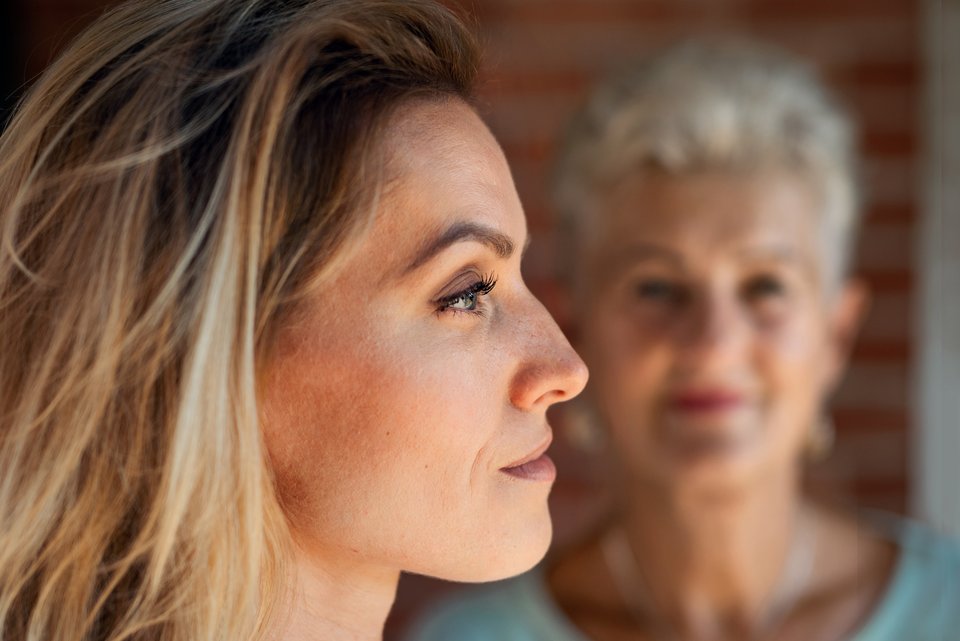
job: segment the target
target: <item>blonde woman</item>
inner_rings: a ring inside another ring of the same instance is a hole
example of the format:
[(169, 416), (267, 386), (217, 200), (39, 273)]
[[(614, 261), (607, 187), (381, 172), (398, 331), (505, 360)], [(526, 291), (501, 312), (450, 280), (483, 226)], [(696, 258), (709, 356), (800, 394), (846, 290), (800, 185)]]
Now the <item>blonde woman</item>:
[(412, 637), (421, 641), (839, 641), (947, 641), (960, 630), (960, 547), (913, 522), (828, 508), (808, 496), (801, 481), (806, 461), (830, 449), (829, 398), (841, 379), (864, 306), (864, 287), (849, 271), (859, 201), (852, 125), (807, 67), (782, 51), (749, 42), (699, 42), (675, 46), (605, 82), (595, 91), (571, 129), (559, 163), (556, 194), (573, 260), (566, 265), (580, 349), (592, 371), (589, 422), (607, 440), (618, 509), (580, 545), (561, 550), (536, 570), (495, 590), (484, 589), (437, 611)]
[(586, 369), (520, 277), (520, 259), (527, 240), (524, 217), (500, 149), (467, 102), (477, 60), (473, 42), (455, 17), (428, 0), (142, 0), (112, 11), (79, 37), (33, 87), (0, 141), (0, 599), (0, 636), (4, 641), (243, 640), (379, 639), (401, 570), (481, 582), (521, 572), (539, 561), (551, 538), (546, 499), (553, 477), (545, 409), (580, 392)]

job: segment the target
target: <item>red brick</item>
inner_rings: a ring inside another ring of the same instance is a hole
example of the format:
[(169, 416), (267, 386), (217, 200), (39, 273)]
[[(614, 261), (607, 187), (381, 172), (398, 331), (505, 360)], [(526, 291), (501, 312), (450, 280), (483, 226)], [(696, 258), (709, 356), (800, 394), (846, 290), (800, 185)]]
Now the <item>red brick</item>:
[(553, 147), (558, 138), (569, 123), (578, 105), (574, 97), (545, 93), (537, 95), (528, 94), (524, 95), (501, 96), (482, 112), (490, 128), (503, 145), (536, 145)]
[(919, 92), (904, 89), (858, 84), (851, 86), (846, 86), (843, 92), (843, 100), (855, 117), (859, 126), (866, 132), (874, 130), (885, 132), (916, 132), (919, 124)]
[(633, 0), (606, 0), (601, 2), (580, 0), (554, 0), (550, 2), (488, 2), (489, 7), (485, 11), (485, 17), (491, 22), (530, 26), (542, 24), (571, 23), (580, 26), (592, 24), (607, 25), (611, 24), (634, 23), (645, 26), (655, 23), (688, 21), (702, 18), (703, 9), (686, 2), (672, 2), (668, 0), (647, 0), (640, 2)]
[(873, 205), (864, 212), (865, 217), (868, 222), (914, 222), (917, 217), (917, 207), (911, 203), (897, 203), (884, 205), (879, 203)]
[(862, 408), (849, 408), (837, 407), (830, 410), (839, 434), (844, 434), (850, 432), (864, 432), (873, 433), (881, 431), (907, 431), (910, 421), (906, 411), (895, 411), (887, 409), (881, 410)]
[(865, 225), (860, 235), (857, 268), (867, 272), (898, 272), (911, 270), (914, 265), (914, 234), (913, 224), (909, 222), (871, 222)]
[(836, 392), (835, 403), (838, 408), (849, 408), (894, 411), (902, 411), (909, 406), (909, 379), (906, 365), (865, 363), (853, 362), (847, 376)]
[(896, 341), (862, 341), (858, 342), (851, 357), (858, 363), (874, 362), (888, 362), (899, 363), (908, 362), (912, 356), (912, 351), (910, 341), (905, 339)]
[(741, 3), (743, 7), (739, 14), (746, 19), (759, 20), (788, 18), (799, 21), (808, 20), (821, 20), (838, 19), (861, 20), (868, 16), (894, 17), (914, 20), (917, 12), (915, 4), (901, 0), (884, 0), (872, 1), (868, 4), (861, 2), (826, 0), (749, 0)]
[(539, 72), (535, 70), (520, 70), (502, 69), (497, 73), (487, 71), (481, 83), (480, 89), (481, 95), (499, 98), (515, 95), (532, 94), (537, 97), (546, 94), (558, 94), (569, 100), (574, 100), (592, 85), (593, 78), (582, 71), (570, 71), (558, 70), (551, 72)]
[(912, 297), (907, 293), (901, 292), (872, 291), (872, 300), (861, 333), (862, 340), (878, 342), (887, 341), (908, 341), (912, 339)]
[(911, 131), (883, 132), (869, 129), (862, 138), (861, 149), (870, 156), (908, 159), (917, 154), (918, 143), (915, 134)]
[(898, 90), (915, 91), (920, 88), (921, 70), (919, 57), (910, 60), (898, 61), (875, 61), (867, 59), (854, 61), (846, 65), (842, 65), (827, 71), (827, 77), (834, 83), (852, 86), (871, 87), (885, 87)]
[(909, 158), (897, 158), (869, 156), (863, 164), (864, 188), (866, 205), (870, 207), (877, 205), (888, 206), (892, 205), (899, 206), (915, 201), (920, 193), (918, 177), (916, 171), (916, 162)]
[(907, 460), (905, 454), (907, 447), (905, 432), (896, 431), (859, 431), (845, 433), (838, 438), (833, 455), (836, 463), (841, 467), (846, 467), (850, 477), (857, 479), (857, 484), (866, 483), (901, 483), (907, 472)]

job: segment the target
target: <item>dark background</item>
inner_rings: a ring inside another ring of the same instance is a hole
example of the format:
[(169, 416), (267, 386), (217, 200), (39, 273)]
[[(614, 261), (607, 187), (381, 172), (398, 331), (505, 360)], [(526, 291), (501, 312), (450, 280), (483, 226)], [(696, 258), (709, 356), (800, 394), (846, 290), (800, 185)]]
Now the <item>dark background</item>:
[(5, 124), (13, 105), (19, 86), (22, 82), (24, 76), (23, 59), (24, 47), (20, 40), (18, 26), (23, 24), (19, 3), (14, 0), (7, 0), (0, 4), (0, 25), (4, 25), (0, 31), (0, 129)]

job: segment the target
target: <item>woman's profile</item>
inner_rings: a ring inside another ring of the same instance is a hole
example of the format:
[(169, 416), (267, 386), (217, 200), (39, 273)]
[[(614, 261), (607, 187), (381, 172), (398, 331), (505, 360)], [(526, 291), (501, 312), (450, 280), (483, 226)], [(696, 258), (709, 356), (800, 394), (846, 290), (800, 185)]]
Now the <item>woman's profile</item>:
[(428, 0), (138, 0), (112, 11), (81, 35), (33, 86), (0, 140), (0, 517), (0, 638), (12, 641), (379, 639), (401, 570), (466, 581), (486, 581), (525, 571), (542, 557), (552, 532), (545, 502), (553, 477), (546, 407), (576, 395), (585, 383), (586, 369), (520, 276), (520, 258), (529, 237), (503, 153), (468, 103), (478, 56), (472, 38), (453, 14)]

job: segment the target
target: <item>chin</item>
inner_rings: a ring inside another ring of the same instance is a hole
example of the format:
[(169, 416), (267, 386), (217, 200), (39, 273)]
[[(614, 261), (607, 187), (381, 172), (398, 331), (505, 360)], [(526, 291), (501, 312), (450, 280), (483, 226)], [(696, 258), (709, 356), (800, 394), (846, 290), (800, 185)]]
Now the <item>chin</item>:
[(505, 539), (492, 552), (491, 562), (479, 569), (469, 581), (473, 582), (485, 582), (496, 581), (512, 577), (527, 572), (539, 563), (547, 553), (552, 539), (552, 525), (548, 516), (537, 528), (537, 532), (530, 532), (516, 538), (512, 541)]
[(463, 540), (456, 546), (443, 566), (435, 566), (412, 571), (448, 581), (471, 583), (481, 583), (502, 580), (521, 574), (533, 568), (542, 560), (549, 548), (552, 538), (552, 523), (545, 505), (542, 513), (534, 518), (517, 519), (504, 522), (494, 531), (488, 531), (480, 540)]
[(744, 450), (736, 451), (680, 451), (673, 448), (658, 448), (656, 455), (645, 457), (645, 462), (633, 469), (639, 480), (649, 482), (671, 495), (683, 496), (700, 495), (729, 495), (740, 492), (757, 482), (757, 465), (752, 452)]
[(673, 470), (672, 484), (683, 494), (700, 496), (704, 498), (729, 499), (741, 496), (756, 486), (758, 482), (764, 482), (757, 476), (757, 465), (747, 456), (721, 456), (697, 461), (684, 461)]

